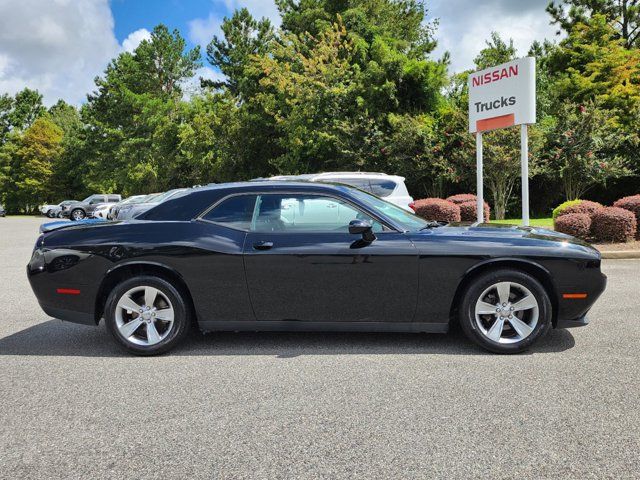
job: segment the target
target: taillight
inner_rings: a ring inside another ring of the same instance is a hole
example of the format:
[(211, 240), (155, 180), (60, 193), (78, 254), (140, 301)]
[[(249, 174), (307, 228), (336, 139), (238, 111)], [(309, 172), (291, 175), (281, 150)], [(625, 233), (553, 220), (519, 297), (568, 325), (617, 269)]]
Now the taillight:
[(416, 211), (415, 202), (410, 202), (408, 206), (415, 212)]

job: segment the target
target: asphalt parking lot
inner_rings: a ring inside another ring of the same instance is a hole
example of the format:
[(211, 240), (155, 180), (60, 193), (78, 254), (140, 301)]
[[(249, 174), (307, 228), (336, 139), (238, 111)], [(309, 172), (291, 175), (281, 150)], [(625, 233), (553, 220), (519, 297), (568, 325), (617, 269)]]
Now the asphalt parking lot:
[(640, 478), (640, 260), (607, 260), (603, 268), (609, 279), (608, 289), (592, 311), (590, 327), (553, 332), (531, 352), (517, 356), (501, 356), (484, 353), (458, 333), (446, 335), (389, 334), (229, 333), (203, 336), (195, 334), (172, 354), (153, 358), (137, 358), (121, 353), (103, 328), (79, 326), (48, 318), (40, 309), (27, 283), (25, 268), (42, 218), (0, 218), (0, 479), (87, 478), (235, 478), (534, 478)]

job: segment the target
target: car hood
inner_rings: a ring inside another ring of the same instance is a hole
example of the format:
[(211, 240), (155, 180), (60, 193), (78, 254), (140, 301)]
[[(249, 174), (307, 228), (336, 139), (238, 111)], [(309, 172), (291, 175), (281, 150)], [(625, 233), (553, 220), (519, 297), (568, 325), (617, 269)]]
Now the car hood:
[(590, 255), (597, 254), (599, 257), (599, 251), (586, 242), (573, 236), (543, 228), (492, 223), (450, 223), (445, 226), (421, 231), (420, 234), (427, 236), (429, 235), (444, 239), (452, 239), (482, 242), (486, 241), (494, 243), (502, 243), (506, 245), (525, 245), (533, 247), (537, 246), (543, 248), (556, 247), (565, 251), (572, 251)]

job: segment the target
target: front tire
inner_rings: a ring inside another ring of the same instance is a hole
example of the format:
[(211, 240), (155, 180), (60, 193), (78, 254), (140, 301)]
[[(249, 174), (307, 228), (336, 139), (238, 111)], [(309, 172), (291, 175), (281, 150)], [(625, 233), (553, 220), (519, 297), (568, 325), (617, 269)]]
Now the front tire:
[(163, 278), (145, 275), (126, 280), (117, 285), (108, 297), (105, 308), (105, 321), (107, 328), (118, 344), (131, 353), (144, 356), (160, 354), (171, 349), (181, 342), (189, 330), (190, 320), (189, 309), (180, 290)]
[(86, 216), (85, 212), (81, 209), (73, 209), (70, 214), (70, 218), (72, 221), (76, 221), (83, 220)]
[(548, 294), (538, 280), (526, 273), (510, 269), (501, 269), (483, 274), (473, 280), (464, 293), (458, 320), (467, 337), (485, 349), (495, 353), (518, 353), (527, 349), (551, 329), (552, 307)]

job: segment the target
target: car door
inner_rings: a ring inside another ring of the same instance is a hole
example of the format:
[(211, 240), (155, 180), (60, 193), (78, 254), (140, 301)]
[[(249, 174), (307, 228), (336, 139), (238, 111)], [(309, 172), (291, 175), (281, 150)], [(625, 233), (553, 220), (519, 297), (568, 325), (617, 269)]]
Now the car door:
[[(249, 231), (245, 239), (243, 251), (247, 284), (252, 305), (257, 319), (267, 321), (291, 320), (313, 322), (412, 322), (417, 300), (418, 276), (418, 260), (416, 248), (404, 233), (394, 231), (346, 200), (328, 195), (312, 195), (296, 193), (258, 194)], [(348, 223), (356, 218), (370, 221), (377, 238), (371, 243), (364, 243), (361, 236), (348, 233)]]

